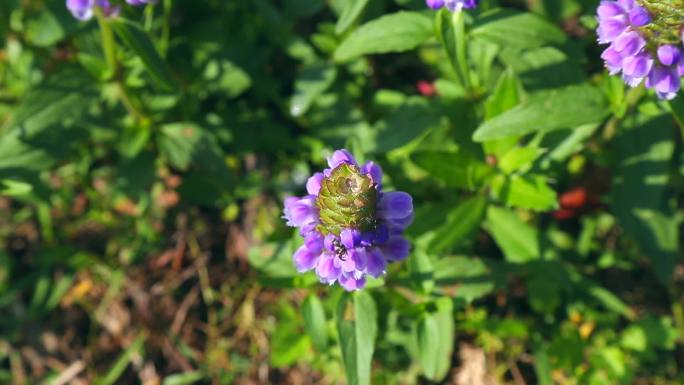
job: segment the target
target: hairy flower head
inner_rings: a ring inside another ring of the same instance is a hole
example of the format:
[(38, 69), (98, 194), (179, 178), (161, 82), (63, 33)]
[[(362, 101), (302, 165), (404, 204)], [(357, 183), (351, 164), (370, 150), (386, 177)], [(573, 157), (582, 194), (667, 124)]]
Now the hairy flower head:
[(411, 195), (403, 192), (384, 192), (382, 186), (382, 171), (376, 163), (370, 161), (360, 166), (348, 150), (337, 150), (328, 160), (329, 168), (310, 177), (306, 185), (308, 196), (287, 198), (284, 203), (284, 216), (289, 226), (298, 227), (305, 243), (293, 255), (295, 266), (299, 272), (314, 270), (322, 282), (329, 284), (338, 283), (348, 291), (362, 289), (365, 285), (367, 276), (379, 277), (384, 274), (388, 263), (405, 259), (410, 251), (410, 243), (401, 235), (413, 220), (413, 207)]

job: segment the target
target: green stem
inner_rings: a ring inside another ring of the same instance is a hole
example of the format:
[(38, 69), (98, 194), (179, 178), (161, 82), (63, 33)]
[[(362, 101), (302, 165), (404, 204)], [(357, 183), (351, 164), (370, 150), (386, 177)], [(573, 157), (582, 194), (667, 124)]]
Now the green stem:
[(124, 83), (122, 69), (116, 55), (117, 47), (113, 31), (110, 25), (110, 21), (106, 17), (100, 7), (95, 7), (95, 14), (100, 28), (103, 48), (104, 53), (108, 68), (108, 72), (105, 75), (105, 80), (110, 80), (114, 82), (118, 91), (119, 99), (129, 114), (139, 123), (145, 125), (149, 124), (149, 119), (135, 106), (140, 104), (134, 102), (132, 97), (128, 92)]
[(613, 138), (616, 133), (618, 127), (625, 117), (629, 115), (631, 111), (635, 108), (644, 95), (646, 90), (644, 86), (640, 84), (640, 86), (632, 88), (628, 91), (625, 98), (625, 102), (627, 106), (626, 110), (623, 116), (613, 116), (606, 124), (603, 133), (603, 139), (607, 141)]
[(105, 79), (108, 80), (118, 76), (119, 71), (117, 58), (116, 57), (116, 43), (113, 32), (109, 23), (100, 7), (95, 7), (95, 14), (97, 18), (100, 29), (103, 49), (108, 69)]
[(464, 12), (453, 12), (452, 21), (454, 28), (454, 36), (456, 47), (456, 56), (455, 60), (456, 70), (459, 74), (464, 86), (469, 94), (471, 93), (471, 88), (470, 73), (467, 58), (467, 38), (465, 30)]
[(170, 37), (170, 22), (173, 0), (164, 0), (163, 5), (163, 17), (162, 32), (160, 46), (161, 55), (165, 58), (168, 49)]
[(680, 303), (676, 301), (679, 301), (675, 295), (672, 305), (672, 310), (674, 322), (676, 327), (680, 331), (678, 340), (681, 342), (684, 341), (684, 309)]
[(680, 99), (682, 97), (677, 97), (676, 99), (669, 101), (669, 104), (671, 112), (677, 125), (680, 130), (681, 139), (684, 141), (684, 100)]
[(154, 4), (149, 4), (145, 7), (144, 12), (145, 19), (144, 28), (146, 32), (150, 32), (151, 31), (153, 26), (154, 12)]

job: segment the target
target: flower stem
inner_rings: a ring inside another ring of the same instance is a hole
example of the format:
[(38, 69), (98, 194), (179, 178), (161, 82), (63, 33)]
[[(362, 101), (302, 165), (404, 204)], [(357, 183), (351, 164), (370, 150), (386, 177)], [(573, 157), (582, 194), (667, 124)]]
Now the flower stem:
[(454, 28), (454, 36), (456, 47), (456, 59), (455, 57), (456, 70), (463, 83), (463, 84), (469, 95), (470, 94), (471, 88), (470, 73), (467, 58), (467, 38), (465, 30), (465, 23), (463, 11), (453, 12), (452, 21)]
[(96, 6), (94, 10), (97, 18), (100, 29), (103, 48), (104, 53), (108, 69), (105, 79), (106, 81), (118, 76), (119, 69), (118, 68), (118, 62), (116, 56), (116, 43), (113, 32), (101, 8)]
[(630, 89), (625, 96), (625, 102), (627, 105), (625, 112), (622, 116), (613, 116), (606, 124), (603, 133), (603, 139), (607, 141), (611, 140), (615, 135), (618, 127), (637, 105), (644, 95), (646, 90), (642, 84), (638, 86)]
[(163, 18), (161, 38), (160, 49), (162, 57), (165, 57), (168, 49), (170, 36), (170, 26), (171, 12), (173, 4), (173, 0), (163, 0)]
[(110, 22), (105, 16), (100, 6), (95, 8), (95, 14), (97, 18), (100, 29), (104, 54), (108, 69), (105, 75), (105, 80), (114, 82), (118, 93), (119, 99), (129, 114), (140, 124), (145, 125), (149, 125), (150, 119), (143, 114), (137, 106), (140, 104), (133, 100), (127, 89), (123, 80), (123, 76), (122, 69), (116, 55), (117, 46), (113, 31), (111, 27)]

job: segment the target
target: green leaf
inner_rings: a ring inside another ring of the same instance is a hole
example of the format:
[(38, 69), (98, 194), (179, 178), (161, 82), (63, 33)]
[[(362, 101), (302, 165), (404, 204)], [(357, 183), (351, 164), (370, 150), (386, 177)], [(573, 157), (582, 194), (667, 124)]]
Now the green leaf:
[(462, 298), (468, 303), (484, 296), (493, 291), (495, 287), (495, 283), (494, 278), (488, 268), (482, 260), (478, 258), (470, 258), (463, 256), (453, 256), (438, 259), (434, 266), (434, 275), (437, 285), (442, 286), (450, 286), (457, 285), (455, 292), (454, 298)]
[(163, 87), (170, 90), (175, 88), (175, 83), (172, 75), (167, 65), (161, 57), (151, 40), (143, 29), (133, 22), (120, 18), (110, 22), (112, 27), (116, 33), (126, 46), (130, 49), (141, 59), (150, 75)]
[(41, 309), (42, 309), (50, 290), (50, 277), (46, 273), (42, 273), (36, 280), (30, 305), (31, 312), (36, 312)]
[(0, 195), (8, 196), (13, 197), (19, 197), (24, 196), (30, 194), (33, 190), (33, 186), (29, 183), (21, 181), (9, 179), (0, 179), (0, 184), (3, 186), (0, 190)]
[(340, 62), (349, 60), (363, 55), (393, 52), (402, 52), (416, 48), (432, 36), (432, 21), (428, 17), (416, 12), (400, 12), (380, 17), (361, 26), (345, 39), (336, 50), (334, 54), (334, 59)]
[(305, 353), (311, 349), (311, 345), (307, 335), (295, 327), (298, 323), (293, 319), (281, 320), (271, 338), (271, 363), (274, 367), (281, 368), (289, 367), (302, 358)]
[(492, 193), (495, 196), (509, 207), (514, 207), (539, 211), (547, 211), (557, 207), (557, 195), (555, 191), (548, 186), (545, 177), (536, 175), (528, 176), (511, 175), (506, 177), (501, 176), (495, 179), (492, 183)]
[(339, 35), (343, 34), (345, 32), (360, 18), (369, 2), (369, 0), (346, 0), (344, 7), (335, 27), (335, 33)]
[(669, 104), (672, 114), (680, 128), (684, 126), (684, 96), (678, 95), (677, 97), (669, 102)]
[(510, 68), (501, 74), (494, 90), (485, 102), (485, 121), (493, 118), (515, 107), (521, 102), (522, 96), (522, 87), (519, 80), (515, 74)]
[(432, 253), (437, 254), (454, 247), (474, 233), (480, 226), (485, 214), (487, 204), (486, 199), (480, 196), (474, 196), (464, 201), (449, 213), (444, 224), (436, 229), (434, 233), (434, 237), (428, 248)]
[(609, 112), (604, 96), (598, 89), (585, 85), (580, 85), (545, 91), (541, 91), (530, 96), (529, 100), (514, 108), (482, 124), (473, 135), (474, 140), (480, 142), (489, 140), (522, 135), (534, 132), (545, 132), (562, 129), (574, 128), (585, 124), (600, 122)]
[(223, 159), (224, 155), (215, 136), (209, 131), (191, 122), (179, 122), (167, 124), (161, 127), (161, 135), (158, 136), (158, 143), (161, 153), (168, 161), (172, 166), (180, 170), (186, 171), (192, 166), (206, 173), (209, 173), (218, 178), (230, 179), (232, 174), (227, 168)]
[(206, 82), (205, 86), (202, 91), (215, 92), (222, 92), (230, 98), (237, 97), (251, 87), (252, 81), (249, 75), (241, 68), (229, 60), (221, 59), (216, 59), (208, 62), (204, 70), (203, 77)]
[(31, 138), (49, 128), (59, 128), (70, 119), (77, 118), (85, 112), (93, 99), (97, 96), (92, 87), (92, 80), (83, 74), (70, 71), (66, 71), (53, 76), (47, 81), (30, 90), (26, 96), (22, 98), (20, 103), (14, 110), (6, 130), (17, 130), (21, 131), (22, 138)]
[(485, 40), (503, 47), (513, 47), (519, 49), (532, 48), (552, 44), (561, 44), (566, 41), (566, 36), (561, 29), (537, 15), (530, 13), (521, 13), (511, 10), (497, 9), (489, 12), (486, 12), (476, 19), (475, 24), (470, 33), (472, 38), (481, 39)]
[(337, 313), (337, 327), (347, 381), (348, 385), (371, 385), (371, 365), (377, 331), (377, 312), (375, 303), (370, 294), (362, 291), (351, 294), (345, 293), (339, 301)]
[(433, 177), (444, 182), (447, 186), (463, 188), (473, 190), (481, 186), (484, 182), (493, 172), (492, 168), (480, 161), (473, 156), (464, 151), (451, 152), (443, 151), (418, 151), (410, 155), (411, 159), (416, 165), (425, 170)]
[(440, 120), (436, 112), (430, 105), (425, 98), (419, 97), (410, 97), (400, 106), (396, 109), (390, 112), (382, 119), (381, 119), (374, 125), (373, 130), (375, 137), (374, 145), (368, 150), (375, 153), (385, 153), (404, 146), (416, 139), (421, 137), (440, 125)]
[(268, 277), (268, 281), (276, 281), (279, 279), (290, 279), (297, 274), (292, 262), (292, 256), (297, 248), (292, 241), (287, 241), (276, 243), (267, 243), (260, 247), (251, 247), (248, 253), (248, 261), (252, 267), (260, 273)]
[(566, 272), (560, 263), (553, 261), (546, 261), (540, 260), (529, 263), (525, 268), (527, 275), (526, 279), (527, 299), (531, 308), (535, 311), (541, 314), (553, 314), (561, 304), (561, 289), (567, 287), (568, 279)]
[(547, 356), (546, 348), (541, 347), (534, 350), (534, 365), (535, 373), (537, 377), (539, 385), (554, 385), (554, 381), (552, 375), (552, 367), (549, 361), (548, 354)]
[(56, 161), (55, 157), (43, 149), (35, 147), (21, 140), (19, 131), (15, 131), (0, 137), (0, 170), (8, 170), (19, 169), (23, 171), (40, 171), (50, 168)]
[(290, 105), (290, 113), (296, 117), (305, 114), (313, 103), (332, 85), (337, 75), (337, 70), (335, 66), (326, 62), (316, 62), (303, 68), (295, 83), (295, 93), (292, 97)]
[(26, 38), (33, 44), (40, 47), (48, 47), (58, 42), (65, 37), (65, 29), (60, 23), (57, 17), (51, 12), (47, 10), (43, 10), (37, 18), (30, 19), (27, 23), (26, 30)]
[(425, 252), (419, 249), (416, 249), (408, 260), (408, 264), (409, 278), (413, 286), (419, 291), (426, 294), (431, 293), (435, 285), (434, 276), (434, 269), (431, 260)]
[(675, 147), (672, 138), (672, 120), (669, 115), (661, 115), (647, 120), (626, 122), (625, 127), (614, 141), (614, 147), (618, 158), (615, 166), (612, 192), (614, 213), (627, 236), (635, 240), (643, 253), (650, 258), (658, 277), (663, 283), (670, 282), (679, 250), (679, 226), (682, 218), (677, 212), (676, 203), (669, 195), (669, 170)]
[(630, 326), (623, 332), (621, 345), (629, 349), (644, 353), (657, 349), (668, 350), (674, 349), (680, 332), (673, 324), (671, 317), (663, 317), (657, 318), (652, 316), (648, 316), (637, 323)]
[(437, 35), (446, 53), (450, 63), (456, 74), (461, 85), (468, 88), (470, 84), (468, 65), (467, 48), (467, 37), (465, 27), (464, 15), (460, 12), (452, 12), (445, 8), (438, 12), (436, 20), (436, 29)]
[(587, 293), (608, 309), (614, 312), (622, 315), (628, 319), (632, 319), (634, 316), (634, 312), (617, 296), (608, 290), (602, 287), (597, 284), (583, 278), (579, 286), (588, 292)]
[(116, 383), (123, 373), (133, 357), (133, 355), (140, 354), (145, 340), (145, 336), (141, 334), (136, 338), (114, 363), (103, 377), (99, 377), (94, 381), (94, 385), (112, 385)]
[(511, 174), (515, 172), (525, 172), (530, 168), (533, 162), (543, 154), (546, 150), (531, 146), (526, 147), (515, 147), (505, 153), (499, 160), (497, 164), (502, 171), (507, 174)]
[(451, 298), (443, 297), (437, 300), (437, 311), (433, 313), (426, 313), (418, 325), (417, 332), (417, 345), (419, 362), (425, 376), (432, 381), (439, 382), (446, 376), (451, 366), (451, 356), (453, 351), (454, 339), (453, 306)]
[(202, 372), (196, 371), (192, 371), (192, 372), (173, 374), (165, 377), (161, 385), (185, 385), (192, 384), (205, 378)]
[(71, 287), (73, 283), (74, 279), (73, 275), (65, 275), (58, 280), (51, 288), (51, 292), (45, 303), (45, 310), (52, 310), (58, 306), (60, 301)]
[(586, 77), (581, 68), (581, 60), (562, 51), (554, 47), (542, 47), (534, 49), (528, 50), (522, 52), (510, 48), (504, 51), (499, 55), (499, 59), (506, 65), (512, 68), (520, 78), (524, 88), (528, 91), (557, 88), (579, 84), (586, 81)]
[(497, 244), (502, 250), (507, 261), (515, 263), (524, 263), (540, 258), (540, 249), (537, 230), (535, 228), (521, 220), (515, 212), (494, 206), (490, 206), (487, 212), (487, 227)]
[(309, 294), (302, 303), (302, 312), (304, 320), (305, 329), (310, 337), (314, 346), (319, 352), (323, 352), (327, 350), (328, 342), (325, 313), (320, 299), (315, 294)]

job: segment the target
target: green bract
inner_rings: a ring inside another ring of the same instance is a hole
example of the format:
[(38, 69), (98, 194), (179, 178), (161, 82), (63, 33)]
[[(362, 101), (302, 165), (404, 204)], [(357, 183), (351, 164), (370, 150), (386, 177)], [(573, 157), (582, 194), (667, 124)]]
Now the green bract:
[(681, 29), (684, 22), (684, 0), (639, 0), (638, 3), (648, 10), (652, 18), (651, 22), (646, 26), (640, 28), (641, 32), (647, 37), (650, 42), (657, 43), (657, 46), (668, 44), (681, 44)]
[(353, 228), (365, 231), (373, 230), (376, 225), (375, 215), (378, 193), (370, 177), (366, 175), (362, 175), (358, 167), (344, 163), (335, 168), (328, 177), (324, 178), (319, 194), (316, 200), (316, 204), (320, 211), (320, 224), (316, 229), (324, 235), (331, 233), (337, 235), (345, 228)]

